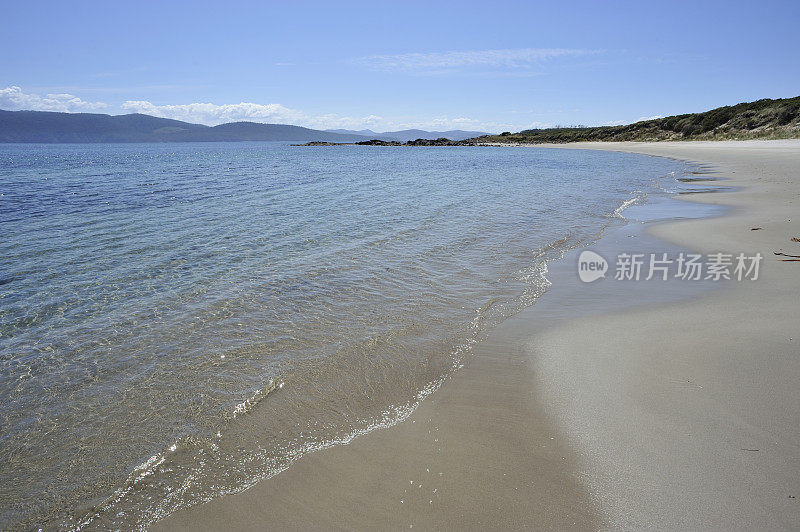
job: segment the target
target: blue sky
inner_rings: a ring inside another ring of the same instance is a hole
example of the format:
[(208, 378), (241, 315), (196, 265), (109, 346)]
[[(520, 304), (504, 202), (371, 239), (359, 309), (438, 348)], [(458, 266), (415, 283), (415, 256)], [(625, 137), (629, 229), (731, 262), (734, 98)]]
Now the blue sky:
[(498, 131), (559, 124), (604, 124), (633, 122), (640, 118), (706, 110), (717, 106), (768, 97), (800, 96), (800, 48), (797, 44), (800, 1), (768, 2), (599, 2), (374, 2), (127, 2), (107, 1), (45, 2), (30, 0), (0, 4), (0, 108), (111, 113), (139, 112), (211, 124), (237, 120), (288, 123), (317, 128), (369, 128), (380, 131), (412, 127)]

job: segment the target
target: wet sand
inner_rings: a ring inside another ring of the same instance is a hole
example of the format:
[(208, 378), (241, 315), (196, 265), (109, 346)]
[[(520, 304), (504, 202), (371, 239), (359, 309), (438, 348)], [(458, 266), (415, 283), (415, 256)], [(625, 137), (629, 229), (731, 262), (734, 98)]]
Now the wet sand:
[(534, 306), (503, 323), (479, 346), (465, 366), (403, 423), (359, 437), (349, 444), (302, 456), (290, 469), (245, 491), (173, 514), (154, 527), (160, 529), (338, 529), (391, 528), (459, 529), (476, 527), (559, 529), (640, 528), (797, 528), (800, 516), (800, 353), (798, 297), (800, 293), (800, 262), (778, 262), (772, 251), (800, 254), (800, 215), (800, 141), (751, 141), (746, 142), (572, 145), (568, 148), (613, 149), (680, 158), (709, 164), (737, 190), (682, 196), (674, 220), (666, 223), (635, 224), (613, 231), (592, 248), (609, 257), (620, 251), (667, 252), (682, 250), (760, 253), (765, 257), (759, 281), (696, 284), (678, 281), (581, 285), (576, 278), (574, 253), (551, 266), (552, 289)]

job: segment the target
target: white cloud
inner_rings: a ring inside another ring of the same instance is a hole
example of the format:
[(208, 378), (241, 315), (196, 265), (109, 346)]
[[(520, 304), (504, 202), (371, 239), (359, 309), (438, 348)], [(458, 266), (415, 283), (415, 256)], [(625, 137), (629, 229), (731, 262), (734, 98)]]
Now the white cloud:
[(374, 55), (353, 59), (354, 63), (376, 70), (385, 71), (430, 71), (464, 69), (473, 67), (484, 68), (488, 67), (527, 68), (536, 63), (559, 57), (579, 56), (600, 53), (596, 50), (567, 49), (559, 48), (526, 48), (524, 49), (510, 49), (467, 51), (457, 51), (430, 53), (413, 53), (389, 55)]
[[(404, 116), (385, 117), (374, 114), (362, 116), (345, 116), (337, 114), (312, 114), (275, 103), (263, 104), (244, 102), (233, 104), (194, 103), (167, 105), (159, 105), (143, 100), (128, 100), (122, 104), (121, 111), (129, 113), (138, 113), (190, 122), (211, 125), (240, 121), (291, 124), (317, 129), (371, 129), (377, 131), (388, 131), (406, 129), (419, 129), (438, 130), (461, 129), (495, 132), (521, 129), (520, 125), (494, 123), (463, 116), (438, 116), (434, 117)], [(95, 111), (109, 108), (107, 104), (100, 102), (88, 102), (70, 94), (48, 94), (44, 96), (26, 93), (15, 85), (0, 90), (0, 108), (10, 110), (35, 110), (69, 112)]]
[(233, 104), (218, 105), (210, 103), (196, 103), (173, 105), (156, 105), (148, 101), (134, 101), (130, 100), (123, 103), (121, 108), (125, 111), (146, 114), (159, 117), (213, 125), (230, 122), (241, 121), (247, 121), (269, 123), (296, 123), (304, 119), (303, 113), (283, 106), (279, 104), (260, 104), (244, 102)]
[(433, 118), (405, 117), (386, 118), (372, 114), (361, 117), (355, 117), (332, 114), (313, 115), (275, 103), (261, 104), (246, 102), (219, 105), (210, 103), (196, 103), (173, 105), (157, 105), (147, 101), (126, 101), (122, 106), (123, 110), (207, 125), (215, 125), (229, 122), (244, 121), (291, 124), (317, 129), (370, 129), (384, 131), (415, 128), (428, 129), (466, 129), (496, 131), (509, 126), (485, 123), (469, 117), (452, 117), (442, 116)]
[(11, 86), (0, 90), (0, 108), (7, 110), (24, 110), (70, 112), (79, 112), (94, 111), (106, 108), (107, 104), (100, 102), (88, 102), (70, 94), (49, 94), (42, 96), (35, 94), (24, 93), (19, 86)]
[(629, 120), (617, 120), (613, 121), (605, 122), (600, 125), (604, 126), (610, 126), (625, 125), (643, 121), (647, 121), (652, 120), (663, 118), (663, 116), (661, 115), (648, 116), (650, 117), (644, 116), (640, 117), (633, 121)]
[(299, 110), (289, 108), (277, 103), (263, 104), (244, 102), (233, 104), (196, 103), (172, 105), (157, 105), (147, 101), (129, 101), (122, 103), (122, 109), (127, 112), (132, 112), (208, 125), (216, 125), (229, 122), (246, 121), (264, 123), (278, 123), (296, 125), (317, 129), (338, 128), (348, 129), (370, 127), (380, 124), (384, 119), (376, 114), (363, 117), (349, 117), (333, 114), (311, 115)]
[(531, 123), (530, 123), (525, 127), (517, 130), (540, 129), (545, 129), (554, 127), (554, 124), (547, 122), (536, 121)]

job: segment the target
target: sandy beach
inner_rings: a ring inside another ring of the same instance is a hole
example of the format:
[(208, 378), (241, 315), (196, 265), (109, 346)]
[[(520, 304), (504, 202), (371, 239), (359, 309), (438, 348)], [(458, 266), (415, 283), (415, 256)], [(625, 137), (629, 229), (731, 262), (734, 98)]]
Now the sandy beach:
[(502, 323), (461, 369), (402, 423), (302, 457), (289, 469), (246, 490), (176, 513), (156, 524), (155, 529), (400, 529), (529, 528), (546, 529), (796, 529), (800, 524), (800, 341), (797, 297), (800, 293), (800, 262), (782, 262), (774, 252), (800, 255), (800, 207), (800, 141), (773, 141), (574, 144), (557, 148), (618, 150), (682, 159), (709, 166), (725, 190), (680, 196), (672, 221), (628, 225), (603, 237), (593, 248), (608, 258), (621, 250), (646, 252), (761, 253), (764, 257), (758, 281), (703, 283), (669, 282), (582, 285), (577, 279), (574, 255), (553, 264), (549, 276), (554, 286), (533, 306)]

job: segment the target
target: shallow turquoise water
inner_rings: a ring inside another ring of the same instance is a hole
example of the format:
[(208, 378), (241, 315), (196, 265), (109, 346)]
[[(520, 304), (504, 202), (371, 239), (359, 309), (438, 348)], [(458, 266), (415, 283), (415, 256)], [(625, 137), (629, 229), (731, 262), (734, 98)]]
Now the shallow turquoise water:
[(546, 261), (597, 238), (610, 224), (621, 223), (615, 214), (622, 205), (660, 193), (685, 169), (683, 163), (638, 155), (584, 151), (507, 148), (458, 148), (294, 147), (278, 143), (141, 145), (0, 145), (0, 527), (99, 525), (121, 527), (144, 524), (184, 506), (242, 488), (285, 468), (296, 456), (400, 419), (454, 370), (493, 325), (529, 305), (547, 288)]

